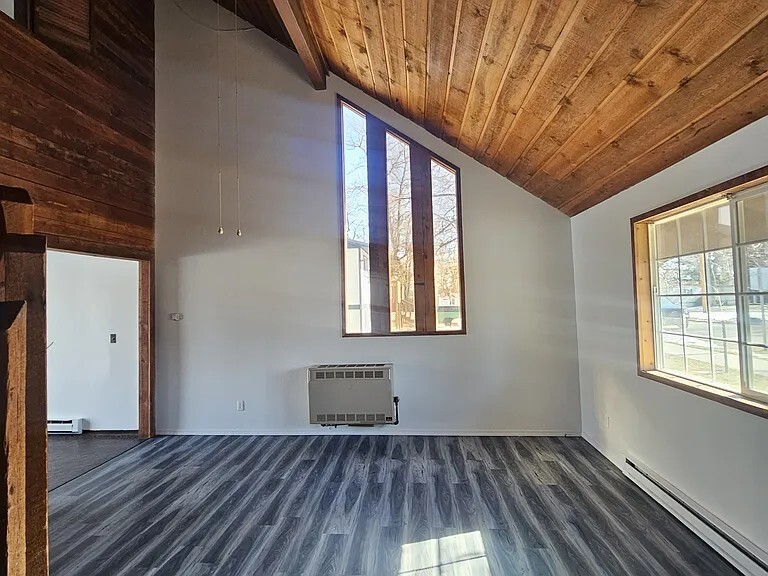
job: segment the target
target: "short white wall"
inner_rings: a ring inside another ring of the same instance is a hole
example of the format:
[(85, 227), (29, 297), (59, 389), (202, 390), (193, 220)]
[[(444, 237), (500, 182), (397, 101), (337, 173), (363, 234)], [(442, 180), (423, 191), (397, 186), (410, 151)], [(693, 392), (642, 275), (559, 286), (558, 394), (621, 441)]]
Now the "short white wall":
[(618, 465), (626, 455), (632, 455), (757, 544), (768, 551), (768, 420), (751, 415), (637, 376), (633, 286), (630, 235), (630, 218), (768, 163), (768, 119), (763, 119), (572, 219), (579, 345), (581, 393), (584, 435)]
[[(138, 262), (53, 251), (48, 251), (47, 260), (48, 416), (53, 419), (79, 417), (85, 418), (84, 428), (92, 430), (138, 430)], [(110, 343), (110, 336), (113, 332), (117, 336), (115, 345)]]
[[(383, 433), (580, 433), (580, 415), (570, 230), (570, 219), (334, 76), (327, 91), (313, 91), (297, 56), (257, 31), (242, 33), (240, 100), (243, 238), (235, 237), (236, 219), (232, 35), (222, 36), (223, 96), (224, 236), (217, 236), (218, 220), (215, 33), (190, 21), (170, 2), (156, 2), (157, 339), (157, 430), (181, 433), (300, 433), (321, 431), (308, 425), (306, 367), (312, 363), (390, 361), (396, 363), (396, 392), (401, 398), (401, 426)], [(337, 91), (461, 167), (468, 336), (428, 336), (342, 339), (336, 116)], [(205, 0), (185, 0), (184, 6), (199, 19), (215, 24), (215, 5)], [(181, 323), (167, 320), (172, 311), (185, 314)], [(236, 412), (236, 400), (246, 401), (246, 411)]]

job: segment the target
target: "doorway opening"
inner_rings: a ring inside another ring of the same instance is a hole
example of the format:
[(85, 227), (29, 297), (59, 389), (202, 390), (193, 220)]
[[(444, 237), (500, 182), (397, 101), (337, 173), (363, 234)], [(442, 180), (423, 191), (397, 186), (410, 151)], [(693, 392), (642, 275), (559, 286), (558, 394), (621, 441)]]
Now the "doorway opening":
[(51, 490), (95, 468), (138, 444), (140, 425), (140, 261), (52, 250), (47, 253), (47, 375), (48, 409), (48, 485)]

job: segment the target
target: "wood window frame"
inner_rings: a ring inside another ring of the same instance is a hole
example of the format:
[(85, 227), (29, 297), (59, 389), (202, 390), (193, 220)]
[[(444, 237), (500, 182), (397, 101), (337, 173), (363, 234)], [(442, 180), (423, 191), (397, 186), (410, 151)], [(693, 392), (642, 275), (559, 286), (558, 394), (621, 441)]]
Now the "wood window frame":
[(654, 221), (688, 211), (711, 202), (718, 197), (726, 197), (763, 184), (768, 183), (768, 165), (660, 207), (630, 219), (633, 269), (633, 279), (635, 298), (635, 321), (637, 352), (637, 375), (764, 418), (768, 418), (768, 403), (751, 397), (662, 371), (657, 368), (653, 308), (651, 257), (649, 241), (649, 225)]
[[(339, 226), (341, 257), (341, 280), (342, 338), (356, 338), (407, 336), (446, 336), (467, 334), (466, 301), (461, 191), (461, 172), (459, 168), (350, 100), (337, 93), (336, 111), (337, 119), (337, 164), (339, 183)], [(343, 108), (344, 104), (365, 115), (367, 149), (380, 150), (375, 156), (368, 155), (369, 233), (369, 255), (371, 279), (371, 333), (348, 333), (346, 314), (346, 259), (344, 139)], [(416, 331), (392, 332), (390, 324), (389, 273), (386, 161), (386, 136), (388, 132), (410, 145), (411, 193), (412, 197), (414, 261), (414, 293), (416, 312)], [(457, 330), (437, 330), (434, 276), (434, 261), (432, 217), (431, 163), (433, 159), (456, 174), (456, 211), (458, 242), (461, 328)]]
[(139, 292), (138, 296), (139, 312), (139, 348), (138, 352), (139, 370), (139, 423), (138, 434), (140, 438), (153, 438), (156, 433), (155, 404), (155, 288), (155, 268), (154, 259), (143, 259), (138, 261), (139, 265)]
[(29, 30), (33, 30), (34, 16), (34, 7), (33, 0), (14, 0), (14, 21)]

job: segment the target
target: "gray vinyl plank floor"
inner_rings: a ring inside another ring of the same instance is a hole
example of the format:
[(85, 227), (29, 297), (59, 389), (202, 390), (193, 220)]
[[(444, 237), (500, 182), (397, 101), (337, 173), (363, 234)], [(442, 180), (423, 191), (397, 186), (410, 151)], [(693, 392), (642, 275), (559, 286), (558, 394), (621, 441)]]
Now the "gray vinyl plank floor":
[(728, 563), (630, 482), (610, 463), (581, 438), (537, 438), (354, 436), (212, 437), (164, 437), (150, 440), (49, 493), (51, 572), (53, 576), (183, 576), (296, 575), (509, 576), (738, 575)]
[(86, 433), (79, 435), (61, 435), (51, 434), (48, 438), (48, 487), (50, 491), (99, 466), (118, 455), (138, 445), (141, 441), (136, 433)]

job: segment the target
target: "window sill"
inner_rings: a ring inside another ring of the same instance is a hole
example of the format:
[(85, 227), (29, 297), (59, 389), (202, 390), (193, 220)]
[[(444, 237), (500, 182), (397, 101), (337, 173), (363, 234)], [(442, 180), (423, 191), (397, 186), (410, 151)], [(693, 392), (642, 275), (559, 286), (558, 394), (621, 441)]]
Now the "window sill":
[(748, 398), (737, 393), (724, 390), (678, 376), (655, 370), (649, 371), (639, 370), (638, 375), (696, 395), (754, 415), (768, 419), (768, 404), (755, 399)]
[(343, 333), (342, 338), (369, 338), (394, 337), (427, 336), (441, 336), (466, 335), (467, 333), (465, 329), (461, 330), (424, 332), (403, 332), (381, 333)]

